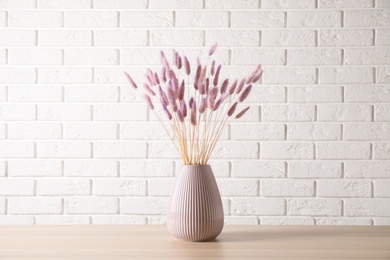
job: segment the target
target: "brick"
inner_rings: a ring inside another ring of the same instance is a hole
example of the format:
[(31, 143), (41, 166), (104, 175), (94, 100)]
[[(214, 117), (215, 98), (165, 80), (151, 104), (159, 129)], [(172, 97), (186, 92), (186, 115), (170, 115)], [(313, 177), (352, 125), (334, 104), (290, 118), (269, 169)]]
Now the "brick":
[(0, 86), (0, 102), (3, 102), (7, 100), (7, 87), (5, 86)]
[[(208, 54), (210, 47), (209, 45), (206, 45), (206, 47), (196, 47), (189, 49), (182, 46), (179, 48), (175, 47), (175, 49), (180, 55), (184, 56), (184, 55), (188, 58), (192, 72), (192, 73), (196, 73), (196, 69), (195, 66), (197, 59), (197, 57), (204, 57), (208, 56)], [(217, 51), (211, 56), (215, 59), (217, 64), (219, 64), (226, 65), (230, 63), (230, 52), (232, 52), (228, 49), (217, 48)], [(168, 60), (172, 60), (173, 58), (173, 53), (171, 49), (166, 49), (165, 54)], [(159, 67), (160, 65), (160, 61), (158, 61)], [(160, 71), (160, 68), (156, 69), (158, 71)], [(157, 54), (158, 59), (159, 58), (159, 54)], [(222, 73), (223, 69), (221, 69)], [(258, 64), (257, 62), (256, 65)]]
[(105, 142), (95, 142), (93, 145), (93, 154), (95, 158), (145, 158), (147, 154), (147, 144), (144, 142), (126, 142), (122, 141), (120, 142), (109, 141)]
[(205, 8), (208, 9), (247, 9), (258, 8), (258, 1), (254, 0), (241, 1), (229, 0), (206, 0), (205, 4)]
[(59, 160), (51, 160), (53, 159), (47, 160), (38, 159), (30, 160), (22, 160), (18, 159), (16, 160), (12, 160), (8, 161), (8, 176), (11, 177), (54, 177), (62, 175), (62, 162)]
[(374, 181), (374, 197), (383, 197), (390, 198), (390, 180), (382, 180), (378, 181)]
[(166, 225), (166, 217), (164, 216), (149, 216), (147, 219), (148, 224), (153, 225)]
[(0, 225), (31, 225), (35, 224), (35, 221), (33, 216), (25, 216), (11, 215), (13, 216), (8, 215), (4, 216), (0, 216)]
[(58, 141), (43, 141), (38, 143), (37, 147), (37, 151), (38, 157), (43, 158), (87, 158), (91, 157), (91, 144), (87, 142), (80, 142)]
[(284, 140), (285, 136), (284, 131), (285, 133), (285, 128), (284, 124), (231, 124), (231, 139), (234, 140)]
[(112, 215), (114, 216), (106, 216), (103, 215), (99, 216), (92, 216), (92, 224), (97, 225), (146, 225), (147, 221), (146, 217), (142, 216), (121, 216), (123, 215), (118, 216)]
[(0, 49), (0, 65), (5, 65), (7, 62), (7, 50), (5, 49)]
[(94, 115), (94, 119), (98, 121), (145, 121), (147, 118), (147, 108), (145, 105), (121, 104), (107, 104), (101, 105), (95, 105)]
[(377, 121), (390, 121), (390, 105), (376, 105), (374, 111), (375, 111), (374, 120)]
[(338, 86), (293, 86), (288, 88), (288, 99), (289, 103), (341, 103), (343, 99), (343, 88)]
[(376, 6), (379, 7), (390, 7), (390, 3), (388, 1), (384, 0), (377, 0), (376, 2)]
[(27, 86), (23, 85), (19, 86), (16, 85), (8, 88), (8, 101), (13, 102), (62, 102), (62, 87), (53, 85), (41, 85)]
[(87, 9), (91, 8), (93, 0), (81, 0), (83, 1), (77, 0), (38, 0), (38, 8), (43, 9)]
[(44, 121), (87, 121), (91, 120), (91, 106), (83, 104), (39, 104), (38, 107), (38, 119)]
[(74, 177), (118, 177), (118, 165), (117, 161), (113, 160), (107, 160), (101, 159), (97, 160), (91, 159), (87, 160), (80, 159), (76, 160), (64, 160), (64, 172), (65, 176)]
[(4, 160), (0, 160), (0, 176), (2, 177), (6, 176), (7, 172), (7, 162)]
[(342, 26), (342, 11), (334, 11), (330, 10), (324, 11), (315, 11), (311, 10), (309, 11), (289, 11), (287, 17), (287, 26), (293, 28), (307, 28), (340, 27)]
[(384, 28), (379, 28), (377, 29), (376, 30), (376, 35), (375, 44), (379, 46), (383, 46), (383, 45), (387, 46), (390, 45), (390, 37), (387, 36), (390, 34), (390, 29)]
[(346, 89), (346, 102), (357, 103), (379, 103), (383, 102), (386, 103), (390, 102), (390, 86), (386, 85), (376, 85), (374, 86), (348, 86)]
[(46, 83), (59, 84), (73, 84), (92, 83), (92, 68), (58, 67), (41, 67), (38, 71), (38, 82), (48, 84)]
[(232, 215), (260, 215), (262, 216), (267, 215), (283, 215), (285, 212), (285, 203), (284, 199), (274, 198), (231, 198), (232, 206), (231, 204), (232, 210)]
[(344, 26), (347, 27), (389, 27), (390, 25), (390, 20), (389, 18), (390, 14), (390, 10), (382, 9), (380, 10), (349, 10), (345, 11), (345, 22)]
[(314, 155), (313, 144), (309, 143), (285, 142), (286, 143), (281, 142), (277, 143), (269, 142), (271, 143), (262, 143), (260, 150), (260, 158), (263, 159), (312, 159)]
[(237, 217), (233, 216), (225, 216), (224, 219), (224, 224), (227, 225), (258, 225), (258, 221), (257, 217), (251, 216), (245, 217), (241, 216)]
[(65, 65), (91, 65), (95, 66), (102, 65), (119, 65), (119, 57), (118, 50), (114, 49), (93, 49), (66, 49), (64, 55)]
[(390, 178), (390, 163), (386, 161), (352, 161), (350, 162), (345, 162), (345, 178), (358, 179), (358, 178), (369, 179), (377, 179), (377, 178), (381, 179)]
[(220, 159), (253, 159), (258, 158), (259, 148), (257, 143), (255, 142), (235, 142), (232, 141), (228, 142), (219, 142), (216, 146), (211, 157), (211, 158)]
[(41, 196), (64, 196), (85, 195), (91, 195), (91, 181), (86, 179), (71, 179), (57, 178), (55, 179), (39, 179), (37, 182), (37, 194)]
[(21, 27), (42, 28), (57, 28), (62, 27), (62, 12), (58, 11), (40, 11), (36, 10), (32, 11), (8, 11), (8, 27)]
[(163, 160), (120, 160), (120, 176), (127, 177), (170, 177), (174, 176), (174, 165), (172, 161), (168, 160), (169, 161)]
[(25, 104), (0, 104), (0, 120), (10, 121), (19, 120), (24, 120), (26, 121), (31, 120), (35, 120), (36, 118), (36, 109), (35, 105)]
[(159, 0), (150, 0), (149, 3), (149, 8), (154, 9), (196, 9), (203, 8), (203, 3), (202, 1), (192, 0), (167, 0), (163, 2)]
[(293, 216), (306, 216), (304, 215), (313, 216), (341, 216), (342, 212), (342, 201), (338, 199), (305, 199), (289, 199), (287, 202), (287, 214)]
[[(131, 28), (143, 28), (147, 27), (147, 28), (170, 27), (174, 27), (173, 15), (173, 11), (122, 11), (120, 18), (120, 27)], [(177, 12), (176, 15), (177, 18)]]
[(22, 46), (35, 46), (36, 38), (36, 34), (35, 30), (26, 30), (20, 29), (22, 30), (4, 29), (0, 29), (0, 33), (2, 36), (0, 39), (0, 46), (4, 46), (8, 47), (11, 46), (15, 47)]
[(148, 180), (148, 195), (151, 196), (168, 196), (170, 195), (170, 191), (173, 186), (174, 180), (173, 178), (155, 178)]
[(317, 7), (322, 8), (328, 8), (332, 9), (337, 8), (365, 8), (374, 7), (374, 0), (340, 0), (336, 1), (332, 0), (320, 0), (318, 4), (319, 6)]
[(118, 102), (119, 96), (118, 86), (86, 86), (66, 86), (65, 89), (65, 94), (64, 94), (66, 102), (80, 102), (85, 103), (83, 102), (100, 103), (114, 103)]
[(340, 140), (341, 138), (342, 129), (340, 124), (318, 124), (320, 123), (313, 124), (300, 123), (296, 124), (287, 124), (287, 139), (290, 140), (296, 141), (315, 140), (319, 140), (323, 141), (328, 140)]
[(35, 155), (35, 145), (33, 142), (23, 141), (0, 141), (0, 158), (33, 158)]
[(390, 159), (390, 143), (383, 142), (381, 143), (375, 143), (374, 146), (374, 158), (377, 159)]
[(339, 197), (343, 198), (348, 197), (371, 197), (372, 191), (372, 185), (370, 181), (350, 180), (317, 180), (317, 197)]
[(390, 48), (380, 48), (376, 47), (375, 49), (367, 48), (361, 48), (347, 49), (345, 50), (344, 63), (347, 65), (385, 65), (390, 64)]
[[(94, 69), (95, 74), (94, 75), (94, 79), (95, 83), (100, 84), (126, 84), (126, 92), (130, 92), (134, 93), (134, 88), (133, 90), (130, 86), (124, 75), (124, 71), (130, 74), (134, 81), (141, 86), (143, 85), (139, 83), (144, 83), (145, 77), (146, 68), (142, 67), (133, 67), (128, 69), (121, 67), (109, 66), (111, 67), (98, 67)], [(139, 100), (144, 103), (142, 96)], [(139, 92), (135, 94), (139, 97)]]
[(314, 225), (314, 219), (309, 217), (261, 217), (260, 220), (261, 224), (264, 225)]
[(316, 225), (343, 225), (341, 226), (349, 225), (354, 225), (352, 226), (360, 225), (358, 226), (367, 225), (372, 225), (371, 223), (371, 219), (367, 218), (357, 218), (341, 217), (337, 218), (333, 217), (329, 217), (327, 218), (316, 218)]
[(317, 115), (318, 121), (330, 121), (334, 122), (337, 121), (342, 122), (357, 121), (372, 121), (372, 115), (373, 107), (369, 105), (356, 105), (352, 104), (344, 105), (334, 105), (322, 104), (317, 106)]
[(374, 225), (379, 226), (377, 225), (381, 226), (385, 226), (389, 225), (390, 221), (390, 218), (386, 217), (381, 217), (383, 218), (373, 218), (374, 224)]
[(14, 214), (18, 215), (27, 214), (62, 214), (62, 199), (53, 197), (49, 198), (48, 197), (44, 198), (40, 197), (16, 197), (14, 198), (8, 198), (8, 206), (9, 214)]
[(153, 215), (165, 215), (167, 210), (168, 202), (168, 198), (164, 197), (125, 197), (121, 199), (121, 214), (132, 214), (139, 215), (137, 214), (146, 215), (144, 214)]
[(268, 84), (288, 84), (292, 85), (297, 84), (315, 84), (317, 80), (317, 70), (314, 68), (305, 68), (279, 67), (279, 68), (276, 67), (272, 68), (268, 68), (266, 72), (263, 77), (262, 82)]
[(383, 67), (378, 67), (376, 70), (376, 83), (390, 83), (390, 66), (381, 66)]
[(331, 84), (341, 84), (343, 83), (350, 84), (374, 83), (374, 73), (373, 68), (369, 67), (340, 67), (336, 68), (324, 67), (319, 69), (320, 73), (319, 75), (320, 83)]
[(148, 152), (149, 158), (158, 159), (170, 159), (177, 158), (179, 154), (171, 142), (167, 142), (154, 141), (149, 144), (149, 147)]
[(273, 85), (275, 86), (256, 86), (252, 89), (250, 94), (246, 100), (243, 102), (248, 103), (285, 103), (287, 98), (286, 97), (286, 88), (283, 86), (277, 86)]
[(262, 121), (272, 121), (276, 122), (285, 121), (315, 121), (315, 105), (263, 105)]
[(38, 30), (38, 46), (51, 47), (77, 47), (92, 46), (92, 30)]
[(262, 32), (262, 46), (279, 47), (309, 47), (316, 46), (316, 31), (306, 30), (267, 30)]
[(35, 217), (37, 226), (38, 225), (89, 225), (90, 223), (90, 217), (88, 216), (82, 216), (62, 215), (56, 215), (58, 216), (52, 215), (39, 215)]
[(81, 122), (83, 123), (66, 123), (64, 127), (64, 138), (70, 140), (86, 140), (99, 139), (97, 140), (106, 139), (116, 139), (118, 134), (117, 133), (117, 124), (113, 123), (98, 123), (94, 122), (88, 123)]
[(341, 142), (334, 143), (321, 143), (317, 144), (317, 158), (320, 159), (369, 159), (371, 155), (371, 146), (369, 143), (349, 142), (345, 143)]
[(67, 197), (65, 200), (65, 213), (68, 214), (117, 214), (119, 209), (119, 204), (117, 198), (105, 197)]
[(263, 197), (313, 197), (315, 190), (314, 181), (310, 180), (261, 180), (260, 184), (260, 195)]
[(332, 46), (344, 46), (342, 47), (351, 46), (368, 46), (373, 45), (374, 39), (374, 34), (373, 30), (367, 29), (344, 29), (340, 30), (321, 30), (319, 33), (319, 46), (323, 46), (327, 47)]
[(93, 180), (93, 195), (114, 196), (141, 196), (146, 195), (146, 181), (142, 179), (128, 179), (123, 178), (119, 179), (97, 179)]
[(95, 0), (94, 3), (94, 8), (103, 9), (146, 9), (148, 4), (148, 0), (136, 0), (132, 1), (124, 0)]
[(36, 70), (35, 68), (25, 67), (4, 67), (0, 68), (0, 75), (2, 75), (0, 79), (0, 83), (13, 84), (34, 84), (36, 80)]
[(0, 139), (4, 139), (6, 138), (7, 128), (5, 124), (0, 124)]
[(110, 11), (104, 10), (106, 11), (64, 11), (64, 27), (69, 27), (77, 28), (82, 27), (87, 28), (85, 27), (92, 28), (113, 28), (118, 27), (118, 12), (114, 11)]
[(384, 199), (374, 198), (370, 199), (369, 198), (365, 199), (345, 199), (345, 215), (353, 217), (356, 216), (361, 216), (366, 217), (370, 216), (381, 217), (390, 217), (390, 199)]
[(16, 2), (12, 0), (2, 0), (0, 3), (0, 9), (6, 9), (10, 8), (15, 9), (28, 9), (35, 8), (36, 6), (36, 0), (20, 0)]
[(8, 124), (8, 138), (11, 139), (21, 140), (28, 139), (62, 139), (62, 125), (59, 123), (41, 123), (43, 122), (25, 123), (13, 122)]
[(7, 208), (6, 203), (7, 203), (6, 198), (0, 198), (0, 214), (5, 214), (6, 212), (6, 206)]
[(217, 182), (221, 196), (226, 197), (244, 197), (257, 196), (258, 194), (258, 181), (253, 179), (235, 179), (225, 178), (223, 179), (218, 179)]
[(232, 11), (231, 14), (231, 27), (236, 28), (281, 28), (285, 27), (285, 16), (286, 16), (285, 12), (271, 11)]
[(126, 29), (120, 29), (116, 30), (94, 30), (94, 46), (104, 47), (113, 46), (111, 47), (132, 46), (146, 46), (148, 42), (147, 31), (142, 29), (136, 30), (130, 29), (132, 30)]
[(288, 177), (291, 178), (313, 179), (322, 178), (320, 179), (329, 178), (333, 179), (336, 178), (341, 178), (343, 170), (341, 162), (325, 161), (305, 161), (301, 162), (288, 162)]
[(378, 141), (390, 141), (390, 124), (388, 123), (363, 124), (359, 124), (358, 123), (354, 124), (346, 124), (344, 127), (344, 139), (347, 140), (357, 140)]
[(199, 30), (174, 30), (176, 31), (168, 30), (151, 30), (150, 41), (150, 46), (170, 46), (183, 45), (191, 47), (203, 46), (204, 42), (204, 32)]
[(168, 138), (167, 134), (162, 127), (160, 123), (156, 123), (149, 122), (145, 123), (121, 123), (119, 128), (120, 134), (120, 139), (135, 140), (168, 140)]
[(214, 29), (206, 31), (206, 46), (210, 46), (217, 41), (221, 47), (228, 47), (232, 46), (239, 47), (258, 47), (260, 43), (260, 38), (259, 31), (253, 30), (240, 30), (236, 29), (228, 30), (212, 30)]
[(315, 8), (316, 6), (316, 1), (314, 0), (291, 0), (287, 1), (283, 0), (262, 0), (261, 4), (261, 8), (268, 9), (302, 9), (300, 8), (308, 9)]
[(285, 50), (277, 49), (262, 49), (257, 48), (255, 49), (232, 49), (232, 64), (237, 65), (257, 65), (260, 60), (262, 65), (284, 65), (286, 60), (285, 55)]
[(0, 196), (29, 196), (34, 195), (34, 180), (28, 179), (10, 179), (6, 178), (8, 179), (0, 179)]
[(287, 64), (290, 65), (317, 65), (315, 66), (322, 65), (342, 65), (342, 49), (317, 48), (315, 49), (291, 49), (287, 50)]
[(175, 27), (202, 28), (207, 27), (214, 28), (225, 28), (229, 27), (229, 13), (225, 11), (176, 11), (175, 15)]
[[(147, 66), (156, 65), (160, 65), (160, 49), (156, 48), (124, 48), (120, 50), (120, 63), (123, 65), (149, 65)], [(172, 60), (172, 51), (168, 50), (164, 50), (164, 52), (168, 60)], [(187, 51), (186, 54), (187, 56)]]

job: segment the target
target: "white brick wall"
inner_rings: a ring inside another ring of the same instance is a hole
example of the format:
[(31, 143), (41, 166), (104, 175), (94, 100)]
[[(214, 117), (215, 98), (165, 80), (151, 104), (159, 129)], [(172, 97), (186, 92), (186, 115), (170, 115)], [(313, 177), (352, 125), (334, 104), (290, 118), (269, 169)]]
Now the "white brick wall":
[(181, 163), (155, 117), (126, 83), (122, 71), (128, 71), (139, 84), (143, 81), (146, 67), (159, 65), (159, 50), (163, 49), (171, 60), (173, 48), (184, 51), (192, 62), (201, 51), (204, 55), (212, 43), (218, 42), (217, 58), (224, 66), (223, 75), (234, 77), (249, 73), (255, 64), (262, 63), (265, 72), (261, 83), (254, 86), (251, 94), (245, 102), (252, 108), (242, 120), (229, 124), (214, 152), (211, 162), (222, 195), (227, 224), (299, 225), (390, 225), (390, 0), (166, 0), (0, 0), (0, 224), (163, 224), (171, 185)]

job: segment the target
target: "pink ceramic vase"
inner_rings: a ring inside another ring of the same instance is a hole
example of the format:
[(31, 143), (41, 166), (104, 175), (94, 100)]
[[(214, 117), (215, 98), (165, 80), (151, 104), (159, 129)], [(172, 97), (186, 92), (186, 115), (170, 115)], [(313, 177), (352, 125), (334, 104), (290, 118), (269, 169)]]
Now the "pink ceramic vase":
[(168, 229), (171, 235), (180, 240), (196, 242), (197, 241), (206, 241), (215, 239), (222, 231), (224, 223), (224, 216), (221, 198), (212, 169), (209, 165), (183, 165), (177, 176), (171, 194), (168, 209), (167, 223)]

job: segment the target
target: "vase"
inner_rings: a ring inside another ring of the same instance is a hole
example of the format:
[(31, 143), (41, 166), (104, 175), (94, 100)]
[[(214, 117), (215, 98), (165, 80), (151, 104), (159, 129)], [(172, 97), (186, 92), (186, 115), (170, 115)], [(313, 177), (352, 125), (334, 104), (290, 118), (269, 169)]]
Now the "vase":
[(224, 223), (224, 215), (221, 198), (213, 172), (210, 165), (183, 165), (176, 177), (171, 193), (168, 207), (167, 224), (168, 230), (172, 236), (179, 240), (196, 242), (201, 241), (207, 241), (215, 239), (222, 231)]

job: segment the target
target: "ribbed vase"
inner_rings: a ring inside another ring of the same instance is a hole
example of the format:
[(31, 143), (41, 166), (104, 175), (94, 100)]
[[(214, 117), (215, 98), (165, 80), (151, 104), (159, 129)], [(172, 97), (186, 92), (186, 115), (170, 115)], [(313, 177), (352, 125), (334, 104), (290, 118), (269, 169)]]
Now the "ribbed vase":
[(180, 240), (196, 242), (197, 241), (207, 241), (216, 238), (222, 231), (224, 223), (224, 216), (221, 198), (215, 178), (210, 165), (183, 165), (176, 177), (173, 189), (172, 188), (168, 210), (167, 223), (168, 231), (176, 238)]

